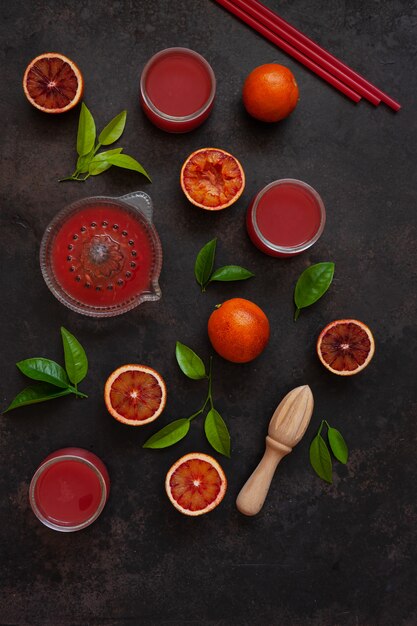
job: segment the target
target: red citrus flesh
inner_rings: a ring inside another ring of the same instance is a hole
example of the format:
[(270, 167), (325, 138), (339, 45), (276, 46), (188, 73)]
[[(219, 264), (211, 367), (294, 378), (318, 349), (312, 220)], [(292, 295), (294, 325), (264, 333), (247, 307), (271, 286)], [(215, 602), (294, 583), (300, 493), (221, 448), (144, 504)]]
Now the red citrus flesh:
[(104, 392), (106, 406), (113, 417), (126, 424), (133, 425), (142, 425), (155, 420), (163, 411), (166, 401), (166, 386), (161, 376), (154, 369), (141, 365), (127, 365), (119, 368), (112, 373), (106, 383)]
[(357, 320), (348, 319), (346, 320), (338, 320), (329, 324), (321, 333), (317, 342), (317, 352), (321, 361), (326, 368), (338, 375), (352, 375), (357, 373), (363, 369), (368, 365), (374, 354), (375, 346), (373, 336), (369, 328), (363, 323)]
[(226, 477), (221, 467), (215, 459), (208, 455), (200, 453), (190, 453), (177, 461), (170, 469), (166, 478), (166, 491), (173, 505), (181, 512), (187, 515), (194, 516), (201, 515), (215, 508), (223, 499), (227, 485)]
[(26, 69), (23, 81), (24, 92), (29, 101), (37, 108), (48, 113), (61, 113), (73, 108), (79, 101), (83, 92), (83, 80), (80, 70), (70, 59), (58, 53), (48, 53), (39, 56), (32, 61)]
[(245, 184), (245, 177), (242, 166), (235, 157), (223, 150), (215, 148), (203, 148), (193, 153), (188, 157), (183, 165), (180, 178), (181, 186), (186, 196), (194, 205), (207, 210), (221, 210), (233, 204), (242, 194)]

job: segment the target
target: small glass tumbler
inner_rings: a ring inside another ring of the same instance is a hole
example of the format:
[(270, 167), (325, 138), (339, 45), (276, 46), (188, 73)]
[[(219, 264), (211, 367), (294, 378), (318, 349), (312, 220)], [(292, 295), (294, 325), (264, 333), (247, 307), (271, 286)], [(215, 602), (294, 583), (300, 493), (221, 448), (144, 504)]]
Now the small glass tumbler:
[(248, 209), (246, 219), (247, 230), (250, 238), (256, 247), (266, 254), (276, 257), (290, 257), (302, 253), (316, 243), (322, 234), (326, 220), (326, 213), (324, 204), (319, 194), (307, 183), (294, 179), (282, 179), (273, 182), (264, 187), (253, 199)]
[(178, 47), (163, 50), (155, 54), (146, 64), (142, 72), (140, 80), (140, 101), (145, 114), (153, 124), (165, 131), (173, 133), (184, 133), (193, 130), (202, 124), (208, 117), (213, 107), (216, 90), (216, 80), (213, 70), (204, 57), (191, 49)]
[(37, 518), (48, 528), (62, 532), (72, 532), (85, 528), (94, 522), (100, 515), (109, 497), (110, 485), (110, 479), (105, 465), (96, 455), (89, 451), (81, 448), (70, 447), (58, 450), (46, 457), (35, 472), (29, 487), (29, 501), (32, 509)]

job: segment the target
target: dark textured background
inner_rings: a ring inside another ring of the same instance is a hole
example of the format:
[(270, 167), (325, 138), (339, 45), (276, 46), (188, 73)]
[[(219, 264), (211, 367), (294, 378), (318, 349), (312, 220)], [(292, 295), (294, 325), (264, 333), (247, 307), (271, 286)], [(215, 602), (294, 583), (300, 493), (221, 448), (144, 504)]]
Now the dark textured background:
[[(13, 363), (36, 354), (62, 360), (59, 331), (62, 323), (85, 344), (91, 369), (82, 387), (89, 400), (63, 399), (20, 410), (0, 418), (1, 624), (64, 626), (162, 624), (366, 626), (417, 625), (416, 576), (416, 266), (416, 40), (417, 8), (416, 1), (270, 0), (267, 4), (402, 102), (400, 114), (362, 102), (356, 106), (209, 0), (17, 2), (2, 3), (1, 97), (2, 143), (1, 236), (2, 404), (4, 408), (25, 382)], [(193, 423), (190, 435), (177, 446), (160, 452), (140, 448), (156, 427), (127, 428), (109, 417), (102, 400), (103, 383), (110, 372), (124, 362), (147, 362), (167, 379), (169, 400), (158, 426), (195, 411), (205, 393), (203, 384), (187, 380), (179, 371), (174, 358), (175, 340), (181, 340), (207, 359), (211, 352), (205, 327), (214, 303), (239, 295), (257, 302), (271, 319), (272, 335), (268, 348), (257, 361), (240, 367), (215, 357), (214, 389), (216, 404), (229, 425), (233, 442), (232, 459), (220, 459), (230, 482), (227, 496), (217, 511), (196, 520), (179, 515), (164, 495), (166, 469), (181, 455), (195, 449), (210, 453), (200, 420)], [(38, 265), (39, 244), (46, 225), (63, 206), (80, 197), (99, 194), (120, 195), (139, 188), (151, 194), (155, 205), (155, 219), (163, 244), (162, 301), (146, 304), (122, 317), (96, 321), (73, 314), (55, 300), (43, 282)], [(100, 128), (124, 107), (128, 109), (127, 127), (121, 145), (142, 162), (153, 178), (152, 185), (133, 172), (110, 171), (83, 184), (58, 184), (57, 179), (73, 170), (78, 110), (56, 117), (41, 114), (25, 101), (20, 82), (29, 59), (50, 49), (63, 52), (80, 64), (86, 81), (85, 99)], [(105, 460), (112, 478), (111, 498), (99, 521), (80, 533), (62, 534), (45, 529), (28, 509), (27, 492), (31, 476), (41, 460), (54, 449), (71, 445), (89, 448)], [(175, 45), (193, 47), (210, 61), (218, 79), (217, 103), (209, 121), (194, 133), (173, 137), (151, 126), (138, 106), (138, 80), (143, 65), (156, 50)], [(315, 186), (324, 199), (329, 219), (323, 236), (312, 250), (290, 261), (264, 257), (249, 241), (244, 228), (244, 213), (252, 195), (269, 181), (284, 177), (300, 178)], [(280, 467), (262, 514), (252, 520), (239, 514), (234, 505), (236, 494), (260, 458), (268, 421), (279, 400), (293, 386), (310, 383), (316, 399), (315, 413), (305, 438)], [(208, 145), (223, 147), (241, 159), (247, 175), (247, 187), (238, 204), (218, 215), (206, 214), (187, 204), (178, 184), (180, 166), (191, 150)], [(244, 77), (255, 66), (274, 59), (292, 68), (300, 87), (300, 104), (287, 122), (265, 126), (246, 117), (240, 95)], [(368, 370), (348, 380), (332, 376), (319, 363), (314, 350), (317, 334), (329, 320), (352, 316), (367, 322), (374, 331), (378, 350)], [(348, 466), (335, 465), (333, 486), (321, 482), (309, 468), (308, 444), (323, 417), (342, 430), (350, 446)], [(202, 296), (192, 278), (196, 251), (213, 236), (218, 236), (218, 264), (239, 263), (253, 270), (257, 277), (245, 283), (214, 285)], [(323, 259), (336, 261), (335, 281), (324, 299), (293, 322), (292, 289), (304, 267)]]

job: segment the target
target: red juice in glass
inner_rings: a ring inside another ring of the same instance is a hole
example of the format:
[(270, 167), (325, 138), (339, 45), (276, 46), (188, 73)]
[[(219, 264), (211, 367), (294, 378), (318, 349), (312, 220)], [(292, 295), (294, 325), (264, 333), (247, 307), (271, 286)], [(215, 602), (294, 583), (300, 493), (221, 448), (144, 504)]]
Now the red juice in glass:
[(86, 450), (79, 448), (65, 448), (57, 451), (48, 456), (41, 464), (35, 473), (30, 485), (29, 498), (31, 506), (35, 514), (42, 523), (52, 529), (64, 532), (72, 532), (86, 527), (96, 520), (102, 511), (107, 501), (110, 488), (110, 481), (106, 467), (96, 455)]
[(323, 231), (326, 218), (324, 205), (318, 193), (306, 183), (293, 179), (282, 179), (269, 184), (257, 194), (249, 207), (246, 220), (248, 233), (253, 243), (262, 251), (272, 256), (281, 257), (293, 256), (302, 252), (312, 246), (319, 238)]
[(146, 299), (155, 300), (161, 296), (157, 280), (160, 270), (162, 254), (158, 237), (154, 228), (135, 208), (112, 199), (90, 198), (76, 203), (57, 216), (48, 228), (41, 246), (41, 266), (47, 284), (59, 300), (78, 312), (94, 316), (108, 316), (124, 312)]
[(213, 106), (216, 88), (215, 76), (211, 67), (203, 57), (195, 52), (186, 48), (168, 48), (154, 55), (147, 63), (142, 73), (140, 83), (140, 98), (143, 109), (148, 118), (158, 127), (168, 132), (179, 133), (191, 131), (204, 122), (210, 114)]

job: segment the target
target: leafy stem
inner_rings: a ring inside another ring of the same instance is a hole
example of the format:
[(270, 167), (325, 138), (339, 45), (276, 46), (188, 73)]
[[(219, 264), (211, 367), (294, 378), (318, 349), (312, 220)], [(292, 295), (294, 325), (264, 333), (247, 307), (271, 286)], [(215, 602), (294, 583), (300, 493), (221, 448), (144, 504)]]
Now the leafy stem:
[(78, 157), (75, 171), (72, 175), (62, 178), (58, 182), (71, 181), (84, 182), (91, 176), (99, 175), (113, 166), (138, 172), (142, 174), (150, 180), (149, 176), (141, 164), (132, 157), (121, 153), (124, 149), (118, 148), (98, 153), (100, 148), (112, 144), (118, 140), (123, 133), (126, 123), (127, 111), (123, 111), (113, 118), (100, 133), (96, 142), (96, 127), (94, 119), (86, 105), (82, 103), (80, 112), (77, 135), (77, 142), (76, 146)]
[(57, 182), (74, 181), (83, 182), (83, 179), (78, 178), (79, 173), (77, 172), (72, 175), (58, 180), (60, 181)]
[(16, 364), (21, 373), (30, 379), (38, 382), (22, 390), (13, 400), (4, 412), (10, 411), (17, 408), (72, 394), (79, 398), (87, 398), (88, 396), (78, 390), (78, 384), (87, 376), (88, 362), (84, 349), (75, 337), (65, 328), (61, 326), (61, 334), (64, 351), (65, 369), (53, 360), (41, 357), (34, 357), (20, 361)]
[(211, 355), (210, 358), (209, 373), (206, 377), (208, 380), (208, 390), (206, 398), (202, 407), (188, 418), (189, 421), (193, 420), (196, 417), (204, 412), (206, 408), (208, 403), (210, 402), (211, 409), (213, 409), (212, 386), (212, 361), (213, 357)]
[(207, 404), (208, 400), (208, 398), (207, 397), (202, 407), (196, 412), (186, 419), (188, 419), (188, 421), (192, 421), (194, 418), (203, 413)]
[(209, 371), (207, 375), (204, 363), (196, 353), (184, 344), (177, 342), (176, 347), (176, 356), (179, 367), (186, 376), (193, 380), (201, 380), (206, 379), (208, 383), (207, 394), (204, 402), (200, 409), (187, 418), (182, 418), (168, 424), (153, 435), (144, 443), (143, 447), (157, 449), (168, 447), (183, 439), (188, 433), (191, 421), (200, 415), (204, 414), (209, 404), (209, 408), (205, 418), (204, 428), (206, 436), (211, 446), (218, 452), (230, 457), (230, 436), (226, 424), (214, 407), (213, 394), (213, 360), (210, 356)]
[(207, 398), (209, 399), (211, 408), (213, 409), (212, 389), (212, 362), (213, 358), (214, 357), (210, 356), (209, 373), (208, 379), (209, 379), (208, 391), (208, 395)]
[(82, 398), (86, 398), (89, 396), (79, 391), (78, 391), (76, 387), (70, 386), (67, 387), (69, 391), (78, 397)]
[(204, 245), (197, 255), (194, 268), (195, 277), (203, 293), (208, 285), (214, 281), (226, 282), (244, 280), (254, 276), (254, 274), (245, 268), (235, 265), (229, 265), (218, 268), (213, 271), (217, 242), (216, 238)]
[(72, 175), (61, 179), (60, 178), (58, 182), (73, 181), (81, 182), (85, 182), (90, 176), (92, 174), (88, 174), (83, 178), (79, 176), (81, 176), (81, 172), (77, 171)]
[[(348, 450), (346, 442), (340, 432), (336, 429), (330, 426), (327, 420), (322, 420), (317, 433), (311, 443), (309, 453), (311, 465), (318, 476), (323, 480), (332, 484), (332, 462), (330, 452), (331, 451), (336, 459), (343, 464), (346, 464), (348, 459)], [(321, 434), (324, 426), (327, 426), (327, 436), (330, 446), (330, 450), (325, 440)]]

